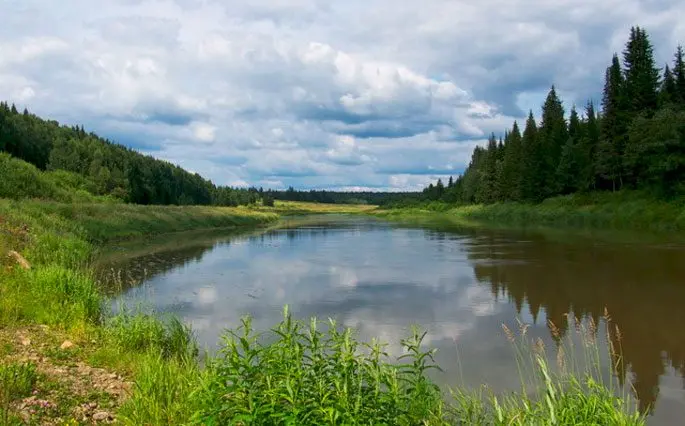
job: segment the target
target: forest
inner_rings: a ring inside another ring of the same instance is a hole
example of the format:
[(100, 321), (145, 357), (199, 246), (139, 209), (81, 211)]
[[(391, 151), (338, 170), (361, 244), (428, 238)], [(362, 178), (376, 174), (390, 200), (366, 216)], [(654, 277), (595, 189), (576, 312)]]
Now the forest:
[(93, 133), (87, 133), (82, 126), (62, 126), (56, 121), (42, 119), (25, 109), (21, 112), (13, 105), (0, 101), (0, 150), (36, 166), (40, 170), (69, 172), (85, 182), (85, 190), (95, 195), (108, 195), (134, 204), (181, 205), (209, 205), (232, 206), (254, 203), (261, 198), (257, 188), (239, 189), (215, 185), (210, 181), (168, 162), (144, 155), (130, 148), (112, 142)]
[(385, 205), (414, 198), (418, 200), (424, 197), (420, 192), (383, 192), (361, 191), (337, 191), (315, 190), (303, 191), (305, 190), (295, 190), (292, 186), (284, 191), (269, 190), (264, 192), (265, 200), (274, 199), (288, 201), (315, 202), (331, 204), (360, 204)]
[(462, 175), (445, 183), (441, 179), (424, 189), (423, 194), (428, 200), (468, 204), (488, 204), (507, 201), (536, 203), (551, 197), (581, 192), (633, 189), (646, 190), (659, 197), (668, 198), (685, 193), (685, 67), (683, 47), (678, 45), (671, 65), (667, 64), (662, 69), (657, 66), (654, 56), (654, 48), (646, 31), (638, 26), (632, 28), (621, 58), (615, 53), (606, 71), (600, 112), (590, 100), (581, 113), (572, 105), (567, 121), (565, 108), (553, 85), (542, 107), (541, 122), (537, 123), (531, 110), (522, 129), (517, 122), (499, 138), (492, 133), (486, 147), (475, 147), (468, 166)]

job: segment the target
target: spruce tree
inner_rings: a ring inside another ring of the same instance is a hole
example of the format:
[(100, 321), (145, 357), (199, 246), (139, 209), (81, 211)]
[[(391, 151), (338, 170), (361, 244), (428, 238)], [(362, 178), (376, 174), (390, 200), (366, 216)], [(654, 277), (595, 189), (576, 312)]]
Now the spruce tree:
[(616, 190), (622, 188), (624, 173), (623, 154), (627, 136), (626, 115), (627, 103), (625, 95), (625, 83), (618, 57), (614, 54), (611, 66), (606, 70), (602, 104), (603, 113), (601, 131), (601, 138), (596, 167), (601, 177), (607, 181), (609, 189)]
[(540, 173), (538, 183), (540, 185), (541, 197), (546, 198), (554, 195), (559, 191), (560, 183), (557, 178), (557, 170), (560, 161), (562, 150), (568, 139), (568, 130), (564, 115), (564, 109), (561, 101), (557, 95), (555, 87), (552, 86), (545, 101), (542, 111), (542, 121), (539, 131), (539, 135), (541, 154)]
[(653, 47), (645, 30), (639, 27), (632, 27), (630, 36), (623, 53), (623, 60), (625, 76), (626, 96), (629, 101), (627, 106), (633, 115), (644, 113), (651, 115), (658, 107), (659, 71), (655, 66)]
[(664, 69), (664, 73), (659, 94), (659, 103), (661, 108), (677, 103), (679, 100), (679, 94), (677, 88), (676, 81), (668, 65), (666, 65)]
[(498, 147), (497, 140), (493, 132), (488, 141), (487, 150), (486, 150), (484, 163), (482, 168), (480, 186), (477, 196), (478, 201), (484, 203), (492, 203), (498, 200), (499, 196), (498, 192), (497, 177), (497, 167)]
[(600, 137), (600, 130), (594, 108), (593, 102), (588, 102), (585, 111), (585, 118), (582, 127), (582, 132), (579, 144), (579, 167), (578, 178), (576, 186), (580, 191), (595, 189), (596, 185), (596, 169), (595, 165)]
[(531, 109), (528, 116), (522, 138), (523, 166), (523, 174), (521, 186), (522, 195), (525, 200), (532, 201), (537, 201), (541, 200), (541, 193), (539, 183), (541, 180), (540, 176), (541, 164), (541, 151), (539, 146), (538, 129)]
[(564, 145), (562, 151), (559, 164), (557, 168), (557, 180), (559, 184), (559, 191), (563, 194), (568, 194), (577, 191), (578, 176), (580, 169), (580, 152), (579, 145), (582, 135), (581, 122), (575, 107), (573, 105), (570, 116), (567, 141)]
[(444, 194), (445, 190), (444, 184), (443, 183), (441, 179), (439, 178), (436, 185), (436, 199), (441, 199)]
[(501, 195), (504, 200), (513, 201), (521, 201), (523, 198), (522, 189), (523, 175), (524, 171), (522, 137), (517, 123), (515, 120), (512, 130), (507, 135), (505, 139), (505, 152), (502, 169), (502, 180), (501, 185), (502, 191)]
[(674, 64), (673, 73), (675, 81), (676, 89), (678, 96), (677, 102), (681, 105), (681, 107), (685, 108), (685, 62), (683, 49), (680, 44), (677, 48), (674, 60)]

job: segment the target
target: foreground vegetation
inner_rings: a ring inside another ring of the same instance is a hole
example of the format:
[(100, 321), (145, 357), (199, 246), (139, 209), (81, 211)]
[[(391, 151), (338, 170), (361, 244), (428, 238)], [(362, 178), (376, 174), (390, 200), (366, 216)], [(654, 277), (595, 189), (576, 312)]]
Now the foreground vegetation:
[[(429, 380), (429, 370), (438, 368), (433, 361), (433, 351), (423, 349), (422, 341), (426, 334), (415, 329), (409, 338), (402, 341), (404, 354), (394, 359), (380, 342), (363, 343), (356, 341), (351, 329), (341, 329), (331, 319), (322, 332), (314, 317), (309, 323), (293, 320), (286, 310), (283, 321), (264, 335), (252, 330), (250, 318), (245, 318), (239, 329), (226, 331), (223, 348), (217, 356), (208, 359), (205, 368), (200, 369), (191, 358), (180, 358), (168, 363), (159, 359), (145, 367), (138, 378), (138, 390), (121, 409), (122, 419), (129, 424), (343, 424), (450, 425), (463, 424), (486, 425), (568, 425), (587, 424), (642, 425), (645, 419), (630, 404), (626, 395), (617, 396), (615, 386), (603, 383), (596, 342), (587, 339), (584, 355), (590, 366), (584, 370), (574, 369), (576, 359), (559, 351), (557, 372), (553, 372), (542, 344), (538, 342), (533, 346), (526, 340), (524, 327), (519, 341), (505, 328), (517, 350), (521, 368), (523, 388), (520, 393), (499, 396), (486, 389), (480, 392), (453, 391), (448, 396)], [(578, 333), (593, 335), (581, 327)]]
[(436, 202), (419, 204), (409, 207), (379, 210), (372, 213), (385, 218), (405, 222), (418, 223), (431, 222), (435, 223), (513, 227), (546, 227), (586, 229), (648, 231), (652, 233), (681, 232), (685, 231), (685, 198), (672, 199), (668, 201), (656, 198), (648, 193), (635, 191), (622, 191), (615, 193), (600, 193), (574, 194), (552, 198), (537, 204), (508, 202), (509, 203), (458, 205)]

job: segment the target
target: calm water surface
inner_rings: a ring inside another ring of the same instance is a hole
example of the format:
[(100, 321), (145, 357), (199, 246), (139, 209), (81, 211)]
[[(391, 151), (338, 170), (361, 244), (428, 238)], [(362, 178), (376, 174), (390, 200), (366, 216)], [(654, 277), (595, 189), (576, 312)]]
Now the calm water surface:
[(426, 229), (400, 227), (366, 218), (331, 216), (322, 218), (299, 219), (286, 228), (242, 234), (180, 234), (156, 240), (110, 247), (101, 259), (101, 269), (109, 281), (117, 282), (117, 301), (129, 303), (143, 299), (159, 311), (176, 313), (192, 325), (203, 345), (214, 348), (224, 328), (238, 326), (241, 315), (253, 315), (255, 328), (268, 328), (280, 320), (285, 303), (297, 317), (336, 318), (339, 323), (356, 328), (363, 339), (378, 337), (390, 343), (390, 353), (399, 354), (399, 340), (407, 335), (411, 324), (419, 324), (428, 331), (426, 344), (438, 348), (436, 360), (445, 371), (435, 379), (444, 385), (476, 387), (485, 382), (496, 391), (519, 390), (519, 377), (512, 348), (501, 329), (502, 323), (516, 329), (517, 318), (530, 325), (528, 335), (541, 337), (549, 348), (555, 347), (548, 319), (570, 336), (576, 331), (566, 320), (566, 314), (599, 320), (606, 307), (621, 332), (621, 345), (627, 371), (624, 379), (634, 387), (643, 408), (653, 405), (650, 425), (685, 424), (685, 245), (649, 242), (606, 242), (569, 235), (457, 229), (449, 232)]

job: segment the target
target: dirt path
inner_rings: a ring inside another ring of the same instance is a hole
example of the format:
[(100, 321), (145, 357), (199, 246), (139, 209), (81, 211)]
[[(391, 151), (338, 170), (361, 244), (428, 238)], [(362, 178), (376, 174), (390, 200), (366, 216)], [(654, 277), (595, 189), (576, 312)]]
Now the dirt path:
[[(116, 423), (115, 412), (127, 396), (132, 384), (116, 373), (88, 365), (87, 358), (88, 350), (84, 344), (72, 343), (62, 334), (49, 329), (43, 325), (10, 329), (0, 329), (0, 365), (31, 362), (35, 365), (39, 376), (31, 396), (10, 401), (10, 414), (15, 416), (13, 423), (36, 425), (71, 425)], [(4, 422), (0, 415), (0, 425)]]

